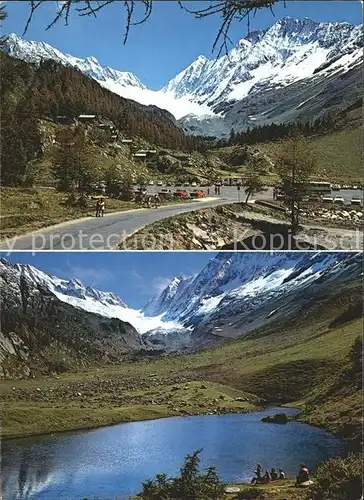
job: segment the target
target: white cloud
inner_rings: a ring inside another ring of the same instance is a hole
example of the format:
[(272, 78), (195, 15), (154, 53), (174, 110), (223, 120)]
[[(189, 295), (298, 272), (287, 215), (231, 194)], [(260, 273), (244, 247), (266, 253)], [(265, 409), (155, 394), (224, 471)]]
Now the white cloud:
[(152, 281), (152, 288), (158, 293), (162, 292), (171, 282), (172, 280), (172, 278), (168, 277), (156, 276)]
[(110, 282), (114, 282), (117, 278), (116, 274), (110, 270), (106, 269), (90, 267), (85, 267), (72, 264), (67, 260), (67, 269), (60, 269), (54, 268), (52, 271), (53, 275), (59, 277), (63, 277), (68, 280), (75, 278), (80, 281), (86, 286), (91, 286), (99, 289), (104, 291), (108, 291), (107, 286)]
[(142, 295), (144, 295), (150, 298), (155, 295), (160, 293), (171, 281), (174, 278), (162, 276), (156, 276), (149, 280), (142, 276), (134, 269), (132, 269), (129, 274), (134, 281), (134, 285)]

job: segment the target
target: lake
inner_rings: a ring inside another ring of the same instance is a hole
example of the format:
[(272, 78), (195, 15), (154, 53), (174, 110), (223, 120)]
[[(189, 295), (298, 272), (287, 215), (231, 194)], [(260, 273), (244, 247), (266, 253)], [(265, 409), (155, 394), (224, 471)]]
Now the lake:
[(2, 441), (2, 454), (3, 500), (37, 499), (42, 500), (81, 500), (85, 499), (123, 500), (139, 492), (142, 481), (163, 472), (172, 475), (178, 473), (185, 454), (202, 447), (202, 466), (215, 466), (220, 476), (228, 482), (250, 481), (257, 462), (262, 463), (264, 469), (273, 467), (284, 469), (288, 477), (295, 477), (302, 461), (314, 470), (315, 464), (331, 456), (341, 455), (345, 449), (343, 443), (324, 430), (294, 421), (284, 425), (261, 423), (262, 416), (282, 412), (292, 415), (297, 413), (296, 409), (271, 408), (266, 411), (246, 414), (217, 415), (178, 417), (121, 424), (93, 430)]

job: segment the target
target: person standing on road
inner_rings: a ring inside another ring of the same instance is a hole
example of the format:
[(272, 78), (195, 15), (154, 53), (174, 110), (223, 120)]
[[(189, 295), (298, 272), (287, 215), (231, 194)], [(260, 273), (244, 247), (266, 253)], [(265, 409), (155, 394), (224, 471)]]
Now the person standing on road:
[(159, 195), (160, 194), (156, 194), (154, 198), (155, 208), (157, 208), (161, 206), (161, 199)]
[(103, 198), (99, 200), (99, 214), (102, 218), (104, 216), (105, 206), (105, 202)]

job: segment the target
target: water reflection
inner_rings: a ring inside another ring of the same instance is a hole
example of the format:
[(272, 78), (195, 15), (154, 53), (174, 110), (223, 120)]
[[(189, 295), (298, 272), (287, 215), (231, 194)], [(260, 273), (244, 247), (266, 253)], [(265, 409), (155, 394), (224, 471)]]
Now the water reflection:
[(124, 499), (139, 491), (142, 481), (159, 473), (176, 474), (185, 455), (198, 448), (203, 448), (203, 466), (211, 465), (217, 467), (219, 473), (226, 481), (249, 481), (256, 462), (262, 462), (265, 467), (283, 467), (289, 476), (295, 476), (298, 464), (304, 461), (312, 468), (320, 460), (342, 453), (342, 445), (337, 439), (322, 430), (295, 422), (283, 426), (261, 423), (260, 417), (280, 409), (271, 409), (271, 411), (244, 415), (223, 415), (174, 418), (125, 424), (90, 431), (3, 442), (3, 488), (4, 500), (23, 500), (28, 499), (51, 500), (77, 500), (85, 498)]

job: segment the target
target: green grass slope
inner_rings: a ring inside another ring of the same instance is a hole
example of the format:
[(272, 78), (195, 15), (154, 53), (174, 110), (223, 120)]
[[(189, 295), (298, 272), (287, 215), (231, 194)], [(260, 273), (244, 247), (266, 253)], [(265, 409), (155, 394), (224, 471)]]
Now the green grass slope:
[[(141, 359), (130, 363), (85, 369), (75, 373), (67, 372), (59, 375), (28, 380), (16, 380), (2, 381), (0, 385), (4, 405), (2, 433), (8, 436), (57, 431), (83, 427), (92, 427), (126, 421), (167, 416), (203, 413), (224, 413), (234, 411), (251, 411), (260, 407), (263, 400), (289, 404), (293, 401), (304, 409), (302, 419), (340, 433), (349, 420), (354, 419), (359, 426), (360, 384), (355, 385), (343, 375), (349, 364), (348, 355), (355, 340), (361, 333), (361, 320), (357, 318), (332, 328), (323, 310), (322, 321), (286, 326), (270, 335), (237, 341), (193, 354)], [(328, 390), (334, 377), (338, 384), (336, 391), (330, 395)], [(314, 399), (323, 394), (323, 398), (319, 402)]]
[[(345, 129), (321, 136), (308, 138), (307, 141), (316, 154), (317, 160), (317, 172), (315, 176), (318, 179), (324, 179), (331, 182), (337, 182), (345, 184), (350, 183), (362, 183), (362, 152), (363, 144), (361, 127)], [(284, 147), (284, 140), (275, 142), (254, 145), (254, 147), (265, 153), (269, 157), (273, 160), (279, 148)]]

